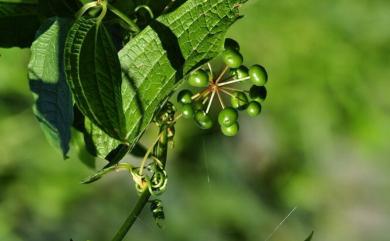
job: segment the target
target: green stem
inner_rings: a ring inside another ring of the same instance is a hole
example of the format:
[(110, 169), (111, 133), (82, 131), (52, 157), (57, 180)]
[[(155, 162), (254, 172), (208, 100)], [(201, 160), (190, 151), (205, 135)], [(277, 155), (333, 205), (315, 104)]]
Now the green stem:
[(129, 215), (116, 234), (112, 240), (113, 241), (122, 241), (126, 235), (129, 230), (132, 226), (140, 214), (144, 207), (147, 203), (151, 195), (147, 189), (142, 193), (132, 211)]
[[(133, 209), (112, 240), (113, 241), (122, 241), (144, 208), (148, 201), (151, 195), (147, 188), (141, 195), (137, 201)], [(167, 158), (168, 139), (167, 126), (163, 124), (160, 128), (159, 140), (154, 147), (153, 154), (157, 159), (161, 161), (164, 166), (165, 166)]]
[(130, 28), (133, 32), (138, 33), (141, 31), (137, 24), (126, 15), (116, 8), (110, 4), (108, 4), (108, 9), (129, 25)]

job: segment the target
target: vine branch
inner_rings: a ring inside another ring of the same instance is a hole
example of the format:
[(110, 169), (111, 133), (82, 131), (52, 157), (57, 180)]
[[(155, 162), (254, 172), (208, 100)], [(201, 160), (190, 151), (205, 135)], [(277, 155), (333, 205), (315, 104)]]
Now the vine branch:
[[(151, 195), (147, 187), (142, 193), (138, 199), (134, 207), (120, 228), (115, 235), (112, 241), (122, 241), (134, 223), (137, 219), (143, 209), (148, 202)], [(163, 125), (160, 127), (159, 140), (155, 145), (153, 149), (153, 156), (160, 160), (163, 166), (165, 166), (167, 157), (168, 139), (168, 129), (167, 125)]]

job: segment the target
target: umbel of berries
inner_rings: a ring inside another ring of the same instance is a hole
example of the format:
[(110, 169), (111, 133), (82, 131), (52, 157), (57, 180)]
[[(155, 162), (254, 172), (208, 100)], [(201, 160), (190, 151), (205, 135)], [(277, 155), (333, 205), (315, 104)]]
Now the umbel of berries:
[[(250, 67), (243, 65), (244, 60), (240, 50), (239, 44), (234, 40), (229, 38), (225, 40), (225, 51), (220, 55), (225, 67), (219, 74), (215, 75), (210, 62), (196, 69), (188, 76), (187, 81), (190, 86), (194, 89), (198, 88), (197, 92), (187, 89), (181, 90), (177, 96), (177, 100), (180, 105), (181, 115), (187, 119), (194, 119), (196, 124), (202, 129), (211, 129), (214, 125), (214, 121), (210, 115), (210, 111), (214, 100), (218, 99), (221, 109), (218, 115), (218, 122), (221, 132), (227, 136), (235, 136), (239, 130), (239, 111), (245, 111), (251, 117), (256, 117), (261, 113), (262, 107), (262, 102), (266, 99), (267, 93), (265, 86), (268, 80), (267, 72), (263, 66), (256, 64)], [(248, 91), (237, 86), (246, 81), (250, 81), (252, 85)], [(225, 103), (226, 97), (230, 99), (229, 104)]]

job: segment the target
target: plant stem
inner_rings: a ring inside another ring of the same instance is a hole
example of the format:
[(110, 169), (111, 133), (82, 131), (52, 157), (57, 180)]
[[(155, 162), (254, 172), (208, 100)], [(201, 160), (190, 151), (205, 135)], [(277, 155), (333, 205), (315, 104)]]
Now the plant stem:
[[(137, 201), (133, 209), (112, 240), (113, 241), (122, 241), (144, 208), (148, 201), (151, 195), (148, 188), (141, 195)], [(153, 154), (165, 167), (167, 157), (168, 139), (167, 126), (163, 124), (160, 128), (159, 140), (154, 146), (153, 150)]]
[(126, 15), (116, 8), (110, 4), (108, 2), (108, 9), (129, 25), (130, 28), (133, 32), (138, 33), (140, 32), (140, 29), (137, 24)]
[(151, 195), (148, 189), (147, 189), (142, 193), (133, 209), (129, 215), (116, 234), (112, 240), (113, 241), (122, 241), (126, 235), (129, 230), (132, 226), (147, 203)]

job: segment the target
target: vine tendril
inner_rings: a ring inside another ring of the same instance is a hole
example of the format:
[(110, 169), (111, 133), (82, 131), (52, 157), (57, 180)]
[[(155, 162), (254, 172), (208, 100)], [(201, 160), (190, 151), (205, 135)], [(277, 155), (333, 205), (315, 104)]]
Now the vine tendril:
[(145, 5), (140, 5), (136, 7), (134, 11), (137, 12), (142, 9), (144, 9), (148, 12), (150, 17), (152, 18), (150, 19), (154, 19), (154, 15), (153, 12), (149, 6)]

